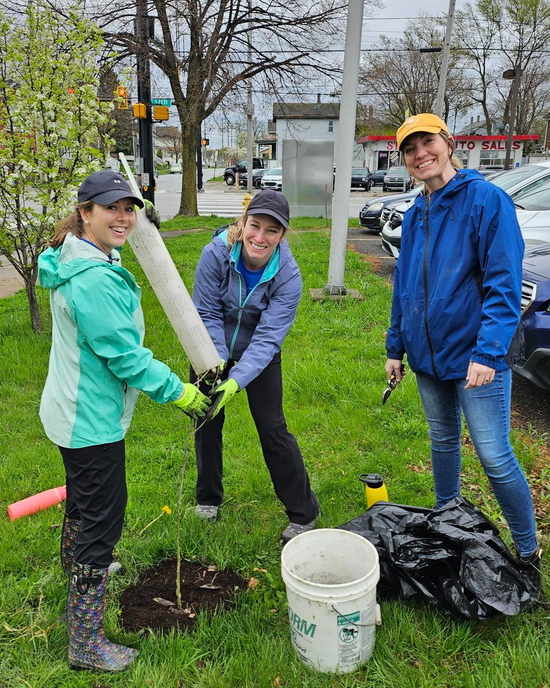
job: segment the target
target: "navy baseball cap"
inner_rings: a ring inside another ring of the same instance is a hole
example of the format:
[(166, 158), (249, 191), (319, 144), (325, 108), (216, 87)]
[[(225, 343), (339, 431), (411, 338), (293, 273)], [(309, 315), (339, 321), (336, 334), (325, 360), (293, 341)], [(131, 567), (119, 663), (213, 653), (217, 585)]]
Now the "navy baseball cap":
[(271, 189), (264, 189), (255, 195), (251, 200), (246, 211), (246, 215), (263, 214), (268, 215), (279, 221), (285, 229), (288, 227), (290, 214), (288, 201), (282, 193)]
[(144, 208), (144, 202), (139, 198), (135, 196), (129, 184), (121, 175), (110, 170), (101, 170), (91, 174), (83, 181), (78, 190), (78, 202), (91, 201), (100, 205), (106, 206), (122, 199), (129, 198), (133, 204), (140, 208)]

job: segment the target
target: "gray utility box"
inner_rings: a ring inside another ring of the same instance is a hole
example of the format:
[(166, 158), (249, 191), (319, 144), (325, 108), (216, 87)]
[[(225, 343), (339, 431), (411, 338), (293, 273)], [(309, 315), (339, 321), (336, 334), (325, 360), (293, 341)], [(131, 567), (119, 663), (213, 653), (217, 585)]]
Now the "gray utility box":
[(332, 209), (334, 158), (334, 142), (325, 140), (310, 140), (304, 141), (284, 140), (282, 152), (282, 190), (289, 203), (290, 209), (290, 217), (300, 217), (305, 216), (330, 218)]

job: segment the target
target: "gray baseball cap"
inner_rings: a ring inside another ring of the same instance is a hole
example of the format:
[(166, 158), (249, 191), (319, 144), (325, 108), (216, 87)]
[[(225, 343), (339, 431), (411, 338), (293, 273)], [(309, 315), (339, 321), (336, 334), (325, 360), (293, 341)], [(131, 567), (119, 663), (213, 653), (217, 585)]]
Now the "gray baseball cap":
[(265, 214), (273, 217), (281, 223), (286, 230), (289, 224), (289, 205), (285, 196), (280, 192), (270, 189), (264, 189), (255, 195), (251, 200), (246, 211), (247, 215), (261, 214)]
[(110, 170), (101, 170), (91, 174), (83, 181), (78, 190), (78, 202), (91, 201), (100, 205), (106, 206), (122, 199), (129, 198), (133, 204), (141, 208), (145, 207), (143, 201), (139, 198), (135, 196), (129, 184), (121, 175)]

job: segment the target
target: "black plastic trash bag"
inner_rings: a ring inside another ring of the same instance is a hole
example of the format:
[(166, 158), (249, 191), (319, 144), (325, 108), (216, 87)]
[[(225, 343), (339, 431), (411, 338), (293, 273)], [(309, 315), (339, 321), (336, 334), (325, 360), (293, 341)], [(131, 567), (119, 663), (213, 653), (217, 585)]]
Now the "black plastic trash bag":
[(537, 600), (537, 593), (523, 575), (515, 559), (498, 535), (498, 529), (467, 499), (456, 498), (441, 508), (432, 510), (378, 501), (364, 514), (339, 527), (363, 536), (375, 546), (379, 554), (381, 574), (377, 593), (383, 597), (398, 593), (407, 598), (417, 596), (467, 619), (483, 620), (496, 614), (516, 615)]

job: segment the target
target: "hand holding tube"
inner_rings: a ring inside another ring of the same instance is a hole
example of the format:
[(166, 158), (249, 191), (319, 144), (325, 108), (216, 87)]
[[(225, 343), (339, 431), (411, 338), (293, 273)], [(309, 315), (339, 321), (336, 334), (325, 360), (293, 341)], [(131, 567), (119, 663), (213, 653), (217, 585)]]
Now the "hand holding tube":
[(215, 397), (212, 405), (207, 414), (207, 420), (213, 419), (219, 412), (233, 397), (239, 390), (238, 384), (233, 378), (229, 378), (208, 392), (210, 397)]
[(190, 383), (185, 383), (182, 395), (176, 400), (173, 403), (191, 418), (196, 419), (199, 417), (204, 417), (208, 408), (212, 402), (209, 398), (205, 395), (196, 387)]

